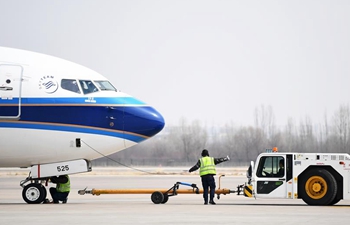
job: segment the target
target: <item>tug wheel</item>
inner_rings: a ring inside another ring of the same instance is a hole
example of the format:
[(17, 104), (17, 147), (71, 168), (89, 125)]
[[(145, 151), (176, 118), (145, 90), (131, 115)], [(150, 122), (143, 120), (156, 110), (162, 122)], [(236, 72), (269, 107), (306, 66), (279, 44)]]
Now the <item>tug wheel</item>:
[(337, 192), (337, 183), (333, 175), (328, 171), (324, 169), (313, 169), (306, 173), (300, 180), (300, 196), (307, 204), (312, 205), (325, 205), (334, 204)]

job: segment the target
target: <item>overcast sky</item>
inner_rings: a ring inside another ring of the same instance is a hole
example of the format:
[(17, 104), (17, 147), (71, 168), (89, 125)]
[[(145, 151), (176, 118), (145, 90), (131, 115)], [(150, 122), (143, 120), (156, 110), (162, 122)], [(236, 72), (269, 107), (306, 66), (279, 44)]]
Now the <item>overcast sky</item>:
[(322, 0), (265, 1), (261, 0), (222, 1), (216, 0), (80, 0), (38, 1), (0, 0), (0, 46), (19, 48), (57, 56), (86, 66), (104, 75), (119, 89), (140, 99), (153, 106), (162, 113), (168, 125), (178, 123), (181, 117), (186, 117), (189, 121), (197, 119), (209, 125), (231, 122), (241, 125), (253, 124), (254, 109), (262, 105), (273, 107), (277, 124), (286, 125), (288, 116), (298, 120), (310, 115), (313, 123), (321, 122), (326, 110), (330, 117), (343, 104), (350, 104), (350, 1)]

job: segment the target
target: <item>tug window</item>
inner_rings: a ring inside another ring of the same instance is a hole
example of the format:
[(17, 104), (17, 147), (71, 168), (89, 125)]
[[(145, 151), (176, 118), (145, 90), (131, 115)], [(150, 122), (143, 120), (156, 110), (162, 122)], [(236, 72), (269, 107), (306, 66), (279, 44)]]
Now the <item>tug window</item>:
[(257, 173), (256, 175), (259, 177), (284, 177), (284, 158), (281, 156), (273, 156), (265, 157), (265, 156), (261, 158), (259, 163)]

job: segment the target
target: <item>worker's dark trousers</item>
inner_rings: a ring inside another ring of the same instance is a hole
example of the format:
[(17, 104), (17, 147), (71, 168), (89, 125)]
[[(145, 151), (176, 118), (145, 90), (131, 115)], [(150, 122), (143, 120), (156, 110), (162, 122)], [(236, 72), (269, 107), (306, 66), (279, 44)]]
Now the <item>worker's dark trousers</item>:
[(67, 199), (69, 192), (57, 192), (56, 188), (52, 187), (50, 189), (50, 193), (53, 199), (54, 204), (55, 203), (59, 203), (59, 201), (63, 201)]
[(204, 202), (207, 203), (208, 203), (208, 190), (210, 186), (210, 201), (213, 201), (215, 193), (215, 188), (216, 188), (214, 176), (210, 174), (209, 175), (205, 175), (201, 177), (203, 189), (204, 190), (203, 194)]

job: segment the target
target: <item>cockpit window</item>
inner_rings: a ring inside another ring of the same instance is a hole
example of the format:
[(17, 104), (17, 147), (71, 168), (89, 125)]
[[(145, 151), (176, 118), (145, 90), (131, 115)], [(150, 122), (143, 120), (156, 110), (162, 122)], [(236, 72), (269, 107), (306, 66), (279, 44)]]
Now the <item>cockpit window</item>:
[(77, 81), (73, 79), (62, 79), (61, 81), (61, 85), (62, 89), (63, 89), (77, 93), (81, 93), (79, 89), (79, 87)]
[(80, 84), (84, 94), (87, 94), (99, 91), (97, 87), (96, 87), (92, 81), (88, 80), (79, 80)]
[(105, 91), (117, 91), (116, 87), (115, 89), (114, 87), (109, 81), (103, 80), (105, 81), (94, 81), (96, 85), (97, 85), (100, 90)]

